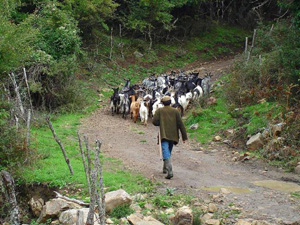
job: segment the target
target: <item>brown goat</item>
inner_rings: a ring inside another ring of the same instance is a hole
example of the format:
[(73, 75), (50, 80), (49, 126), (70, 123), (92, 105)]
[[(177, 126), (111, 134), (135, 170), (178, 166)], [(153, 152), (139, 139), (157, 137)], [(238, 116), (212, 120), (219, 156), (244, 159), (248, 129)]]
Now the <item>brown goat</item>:
[(138, 118), (140, 105), (136, 100), (135, 97), (136, 99), (135, 95), (131, 95), (130, 98), (131, 98), (131, 102), (130, 111), (131, 117), (133, 120), (135, 124)]

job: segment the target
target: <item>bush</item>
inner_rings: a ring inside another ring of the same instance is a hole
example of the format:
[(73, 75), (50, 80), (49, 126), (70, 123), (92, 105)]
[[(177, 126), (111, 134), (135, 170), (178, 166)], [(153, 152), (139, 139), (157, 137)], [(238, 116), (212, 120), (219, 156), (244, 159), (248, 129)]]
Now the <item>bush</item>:
[(112, 213), (111, 211), (110, 216), (118, 219), (129, 216), (129, 215), (133, 213), (134, 211), (135, 210), (131, 209), (129, 204), (125, 204), (118, 206), (112, 210)]
[[(225, 95), (229, 103), (233, 104), (239, 107), (250, 104), (255, 104), (260, 100), (264, 98), (268, 101), (276, 101), (280, 102), (288, 107), (295, 107), (295, 105), (299, 99), (299, 95), (296, 93), (300, 77), (300, 64), (299, 60), (300, 54), (299, 50), (300, 46), (300, 31), (295, 28), (297, 27), (292, 26), (285, 21), (281, 21), (275, 25), (273, 30), (271, 31), (269, 25), (261, 25), (257, 31), (256, 45), (253, 49), (252, 55), (249, 61), (246, 60), (246, 56), (242, 55), (237, 58), (233, 72), (230, 80), (225, 87)], [(259, 59), (259, 55), (261, 55), (261, 60)]]
[(21, 129), (17, 131), (16, 128), (9, 119), (10, 115), (10, 105), (4, 101), (0, 101), (0, 157), (0, 170), (5, 169), (15, 168), (15, 164), (22, 164), (24, 160), (24, 156), (26, 152), (26, 148), (23, 142), (24, 141), (24, 137), (23, 133)]

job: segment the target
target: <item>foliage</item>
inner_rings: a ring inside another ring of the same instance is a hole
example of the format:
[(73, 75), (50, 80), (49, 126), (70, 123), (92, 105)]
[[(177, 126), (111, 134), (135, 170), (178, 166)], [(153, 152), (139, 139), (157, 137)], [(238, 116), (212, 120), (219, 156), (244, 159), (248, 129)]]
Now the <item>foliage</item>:
[(130, 205), (128, 204), (124, 204), (119, 206), (118, 206), (112, 210), (112, 212), (110, 214), (111, 217), (119, 219), (123, 217), (126, 217), (135, 212), (134, 211), (134, 210), (130, 208)]
[(220, 96), (217, 100), (217, 104), (210, 106), (206, 108), (202, 108), (200, 107), (196, 108), (189, 113), (187, 118), (185, 122), (188, 127), (198, 122), (199, 126), (197, 130), (187, 130), (190, 134), (192, 138), (196, 138), (200, 142), (203, 144), (210, 142), (215, 134), (220, 131), (230, 128), (234, 126), (236, 122), (235, 121), (228, 112), (228, 109), (225, 103), (223, 98), (219, 95)]
[[(297, 60), (300, 56), (299, 50), (300, 46), (299, 31), (292, 26), (289, 26), (286, 22), (282, 21), (274, 26), (274, 30), (270, 31), (270, 26), (262, 26), (258, 31), (256, 46), (253, 50), (253, 55), (249, 61), (245, 60), (245, 57), (240, 57), (236, 64), (230, 81), (226, 87), (226, 91), (225, 95), (230, 103), (240, 106), (256, 103), (262, 99), (273, 101), (280, 101), (288, 108), (292, 106), (298, 99), (299, 95), (296, 94), (300, 76), (299, 65), (300, 67), (299, 60)], [(260, 62), (259, 55), (263, 58)]]
[(9, 117), (10, 113), (10, 105), (5, 102), (0, 100), (0, 162), (1, 162), (0, 166), (0, 170), (4, 169), (9, 170), (18, 166), (24, 162), (25, 155), (26, 149), (23, 142), (24, 138), (22, 130), (17, 130), (15, 126), (12, 125)]
[(81, 52), (80, 47), (81, 41), (78, 35), (77, 23), (70, 15), (58, 8), (54, 1), (40, 5), (41, 7), (37, 14), (27, 19), (29, 24), (36, 28), (39, 32), (36, 37), (35, 44), (36, 51), (31, 55), (31, 61), (27, 63), (29, 68), (28, 72), (31, 76), (29, 82), (33, 96), (33, 103), (36, 107), (55, 108), (73, 101), (76, 91), (72, 85), (74, 85), (74, 75), (78, 66), (77, 58)]
[(286, 11), (291, 11), (292, 17), (292, 21), (297, 28), (300, 29), (300, 2), (296, 0), (288, 1), (290, 0), (278, 0), (278, 6), (279, 4), (280, 8), (288, 10)]
[[(51, 118), (52, 124), (66, 151), (71, 163), (75, 175), (71, 176), (60, 149), (54, 139), (50, 130), (47, 126), (40, 123), (36, 124), (31, 130), (33, 138), (32, 145), (37, 151), (37, 157), (31, 164), (21, 168), (18, 171), (19, 182), (34, 183), (46, 183), (50, 186), (64, 187), (72, 185), (73, 187), (85, 187), (86, 183), (85, 175), (79, 150), (76, 131), (84, 114), (77, 113), (69, 114), (57, 115)], [(137, 192), (148, 192), (152, 190), (152, 184), (143, 177), (138, 174), (133, 174), (123, 169), (121, 164), (118, 160), (102, 157), (101, 160), (104, 169), (103, 174), (104, 184), (108, 192), (122, 188), (130, 193)], [(83, 192), (81, 195), (88, 192), (83, 188)], [(89, 112), (90, 108), (85, 110)], [(91, 150), (94, 146), (90, 146)]]
[(0, 9), (0, 34), (1, 32), (0, 41), (0, 80), (4, 80), (2, 79), (8, 76), (6, 75), (13, 70), (22, 66), (28, 59), (29, 61), (30, 56), (33, 51), (32, 45), (35, 38), (36, 33), (36, 29), (32, 28), (28, 23), (21, 23), (17, 25), (13, 23), (7, 18), (2, 15), (2, 9)]
[(92, 36), (94, 30), (101, 30), (102, 27), (106, 30), (109, 29), (107, 25), (106, 20), (112, 17), (115, 10), (118, 5), (114, 1), (110, 0), (79, 0), (81, 1), (75, 0), (68, 0), (63, 2), (62, 0), (61, 5), (64, 10), (70, 12), (79, 23), (79, 27), (81, 30), (83, 35), (87, 38)]

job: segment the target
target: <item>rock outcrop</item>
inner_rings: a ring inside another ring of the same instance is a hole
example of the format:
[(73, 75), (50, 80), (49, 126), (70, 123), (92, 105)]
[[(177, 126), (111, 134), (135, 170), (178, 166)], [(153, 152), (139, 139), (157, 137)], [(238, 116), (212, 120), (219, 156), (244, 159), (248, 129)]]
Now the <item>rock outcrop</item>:
[(122, 189), (120, 189), (118, 190), (106, 193), (105, 196), (105, 200), (106, 212), (109, 213), (116, 207), (125, 204), (131, 204), (132, 200), (131, 196), (125, 191)]
[(263, 137), (261, 133), (259, 133), (253, 136), (248, 140), (246, 144), (248, 149), (251, 150), (256, 150), (263, 147), (264, 143), (263, 142)]

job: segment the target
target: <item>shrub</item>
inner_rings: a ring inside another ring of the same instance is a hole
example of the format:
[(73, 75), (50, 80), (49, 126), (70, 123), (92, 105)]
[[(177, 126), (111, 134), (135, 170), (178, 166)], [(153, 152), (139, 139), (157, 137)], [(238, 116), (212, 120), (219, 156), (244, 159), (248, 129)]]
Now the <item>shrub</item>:
[(118, 219), (129, 216), (129, 215), (133, 213), (134, 211), (135, 210), (131, 209), (129, 204), (125, 204), (118, 206), (112, 210), (112, 213), (111, 211), (110, 216)]
[(5, 169), (15, 168), (15, 165), (18, 164), (23, 163), (26, 150), (25, 146), (23, 142), (24, 140), (24, 136), (22, 131), (20, 128), (17, 132), (16, 128), (9, 119), (10, 115), (10, 105), (4, 101), (0, 101), (0, 157), (0, 170)]
[[(285, 21), (281, 21), (275, 25), (273, 30), (270, 30), (270, 25), (261, 25), (257, 31), (256, 45), (253, 49), (251, 58), (248, 62), (244, 55), (239, 56), (236, 61), (230, 81), (225, 86), (225, 95), (229, 103), (239, 107), (250, 104), (255, 104), (260, 100), (264, 98), (268, 101), (277, 101), (286, 104), (287, 107), (295, 106), (300, 97), (296, 92), (299, 84), (300, 74), (300, 64), (299, 60), (300, 54), (299, 50), (300, 46), (300, 31), (295, 28), (297, 27), (292, 26)], [(259, 55), (261, 55), (261, 60), (259, 59)]]

